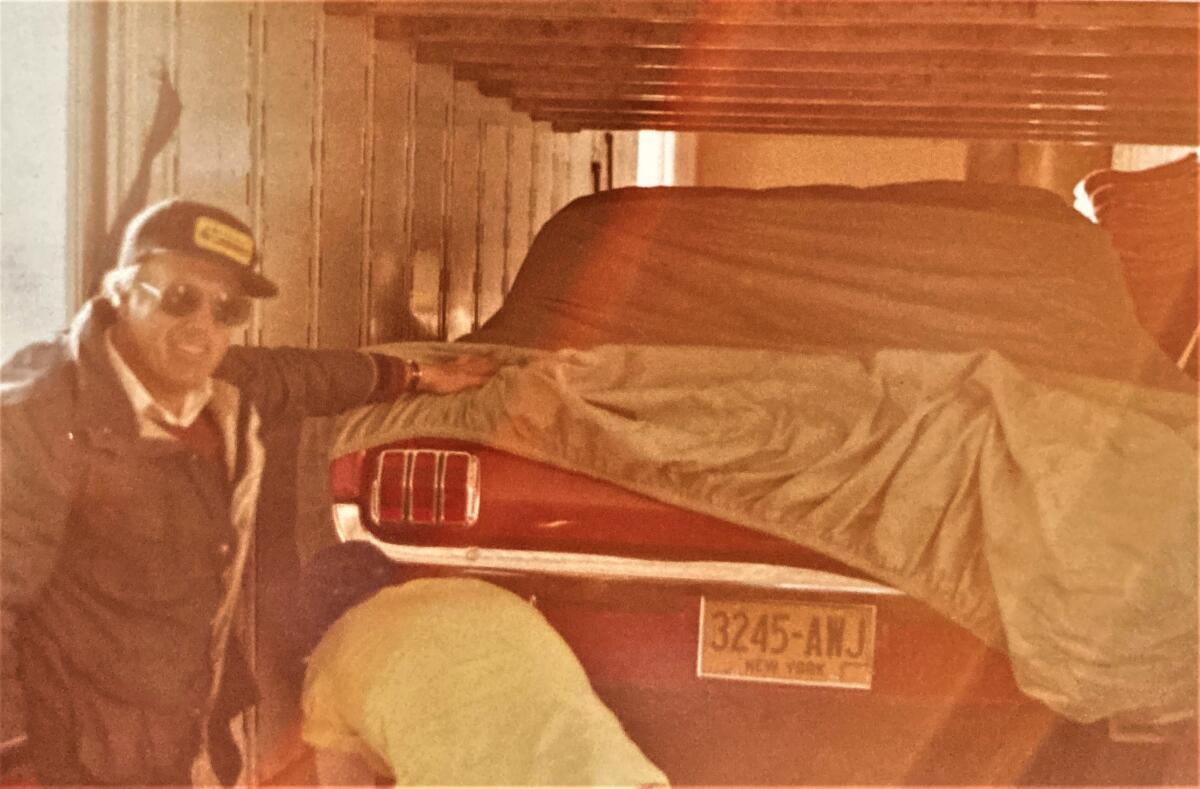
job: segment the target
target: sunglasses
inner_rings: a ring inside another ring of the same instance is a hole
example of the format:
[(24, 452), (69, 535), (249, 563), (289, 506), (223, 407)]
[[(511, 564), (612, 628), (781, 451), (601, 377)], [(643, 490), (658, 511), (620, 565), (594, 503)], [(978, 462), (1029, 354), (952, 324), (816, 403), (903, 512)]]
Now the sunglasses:
[(197, 312), (206, 301), (210, 302), (213, 317), (215, 321), (227, 327), (237, 327), (247, 322), (251, 312), (251, 300), (245, 296), (233, 296), (223, 293), (211, 296), (199, 287), (185, 282), (172, 283), (161, 289), (144, 281), (135, 283), (148, 293), (156, 300), (158, 309), (167, 315), (179, 318), (190, 316)]

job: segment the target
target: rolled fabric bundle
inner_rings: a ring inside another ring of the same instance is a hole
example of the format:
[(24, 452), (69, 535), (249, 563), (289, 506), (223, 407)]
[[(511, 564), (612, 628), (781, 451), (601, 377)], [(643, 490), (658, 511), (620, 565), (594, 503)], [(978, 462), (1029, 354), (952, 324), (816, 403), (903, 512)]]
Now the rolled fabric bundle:
[(1176, 161), (1139, 171), (1100, 170), (1089, 174), (1080, 182), (1079, 189), (1085, 193), (1096, 222), (1108, 232), (1121, 259), (1124, 277), (1139, 319), (1170, 358), (1184, 362), (1184, 367), (1195, 377), (1196, 371), (1195, 353), (1185, 354), (1197, 329), (1198, 183), (1200, 168), (1194, 153)]
[(1172, 162), (1137, 171), (1125, 171), (1108, 169), (1095, 171), (1084, 177), (1084, 187), (1089, 194), (1108, 184), (1118, 184), (1124, 187), (1141, 183), (1159, 183), (1176, 179), (1180, 180), (1195, 179), (1197, 158), (1194, 153)]

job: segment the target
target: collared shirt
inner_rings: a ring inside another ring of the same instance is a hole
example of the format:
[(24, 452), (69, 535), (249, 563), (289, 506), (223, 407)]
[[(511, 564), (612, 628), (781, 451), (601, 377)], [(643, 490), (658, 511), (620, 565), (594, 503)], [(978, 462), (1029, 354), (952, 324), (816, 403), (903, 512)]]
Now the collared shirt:
[(110, 330), (105, 333), (105, 346), (111, 363), (121, 385), (132, 405), (138, 421), (139, 432), (142, 436), (159, 438), (171, 435), (161, 425), (185, 428), (193, 423), (211, 400), (213, 393), (212, 379), (206, 379), (203, 386), (186, 394), (181, 411), (178, 415), (161, 405), (146, 388), (115, 347)]

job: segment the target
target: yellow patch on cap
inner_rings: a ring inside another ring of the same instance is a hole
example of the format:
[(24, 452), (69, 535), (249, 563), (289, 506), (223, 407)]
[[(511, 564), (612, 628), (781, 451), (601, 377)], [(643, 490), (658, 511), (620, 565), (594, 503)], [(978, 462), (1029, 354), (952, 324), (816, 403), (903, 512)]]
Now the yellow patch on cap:
[(229, 258), (243, 265), (248, 265), (253, 258), (254, 244), (251, 236), (231, 226), (210, 217), (203, 217), (196, 218), (193, 241), (197, 246)]

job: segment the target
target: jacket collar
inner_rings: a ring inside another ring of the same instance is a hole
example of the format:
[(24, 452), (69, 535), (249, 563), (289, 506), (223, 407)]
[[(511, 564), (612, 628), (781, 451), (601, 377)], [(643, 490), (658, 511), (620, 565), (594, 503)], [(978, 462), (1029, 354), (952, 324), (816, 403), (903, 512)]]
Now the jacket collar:
[(97, 296), (86, 303), (73, 320), (67, 334), (67, 351), (76, 364), (78, 403), (77, 417), (78, 427), (94, 437), (118, 436), (128, 440), (138, 438), (138, 426), (133, 407), (108, 359), (105, 343), (105, 333), (117, 320), (116, 309), (106, 300)]

